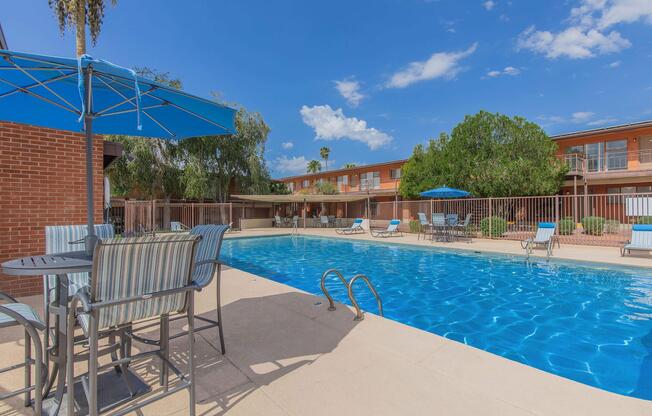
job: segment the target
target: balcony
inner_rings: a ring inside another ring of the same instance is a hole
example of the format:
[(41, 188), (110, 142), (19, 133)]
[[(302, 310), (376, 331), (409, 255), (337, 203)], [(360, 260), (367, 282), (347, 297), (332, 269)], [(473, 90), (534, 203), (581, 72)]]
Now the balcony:
[(635, 172), (652, 171), (652, 149), (647, 150), (633, 151), (606, 152), (602, 155), (568, 154), (560, 155), (559, 158), (565, 162), (569, 169), (567, 175), (571, 177), (591, 177), (616, 176), (620, 173), (624, 173), (624, 176), (632, 176), (627, 173)]

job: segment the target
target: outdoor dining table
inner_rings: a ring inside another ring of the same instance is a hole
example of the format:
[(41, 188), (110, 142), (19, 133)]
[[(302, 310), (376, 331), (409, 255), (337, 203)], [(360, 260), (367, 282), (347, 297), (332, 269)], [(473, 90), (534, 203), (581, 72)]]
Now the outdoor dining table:
[[(47, 352), (48, 357), (54, 363), (49, 373), (49, 380), (45, 385), (43, 411), (44, 415), (54, 415), (67, 413), (62, 408), (62, 403), (65, 408), (66, 372), (67, 357), (66, 353), (67, 343), (75, 340), (67, 340), (67, 318), (69, 309), (68, 296), (68, 273), (76, 273), (91, 272), (93, 263), (92, 256), (87, 255), (84, 250), (59, 254), (29, 256), (12, 260), (2, 263), (2, 272), (7, 275), (25, 277), (39, 275), (56, 275), (56, 291), (51, 309), (55, 317), (53, 343), (51, 352)], [(98, 402), (101, 408), (111, 407), (132, 397), (123, 382), (112, 382), (111, 378), (123, 377), (112, 371), (100, 376), (102, 388), (98, 393)], [(148, 391), (149, 387), (133, 374), (128, 374), (134, 390), (138, 395)], [(81, 393), (76, 399), (81, 412), (76, 414), (85, 414), (86, 407), (85, 396)], [(56, 378), (56, 388), (51, 396), (50, 393)], [(84, 391), (80, 388), (75, 388), (76, 393)]]

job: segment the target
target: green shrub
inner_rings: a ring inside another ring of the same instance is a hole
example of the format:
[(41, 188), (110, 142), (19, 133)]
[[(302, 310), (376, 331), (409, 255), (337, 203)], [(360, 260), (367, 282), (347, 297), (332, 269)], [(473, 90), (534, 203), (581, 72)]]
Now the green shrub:
[(590, 235), (601, 236), (604, 231), (605, 219), (602, 217), (592, 216), (582, 218), (581, 222), (584, 230), (584, 233)]
[(619, 231), (620, 226), (620, 222), (617, 220), (612, 219), (610, 220), (606, 220), (605, 223), (605, 233), (610, 234), (617, 234)]
[(482, 219), (480, 223), (480, 228), (484, 236), (499, 237), (505, 233), (507, 229), (507, 224), (506, 220), (500, 217), (494, 216), (491, 219), (491, 230), (489, 230), (489, 226), (490, 218), (488, 217)]
[(409, 229), (411, 233), (419, 233), (421, 230), (421, 226), (420, 221), (416, 220), (410, 220), (409, 223)]
[(571, 235), (574, 231), (576, 228), (576, 224), (573, 218), (571, 217), (567, 217), (562, 219), (559, 221), (559, 233), (562, 235)]
[(652, 216), (639, 216), (635, 221), (636, 224), (652, 224)]

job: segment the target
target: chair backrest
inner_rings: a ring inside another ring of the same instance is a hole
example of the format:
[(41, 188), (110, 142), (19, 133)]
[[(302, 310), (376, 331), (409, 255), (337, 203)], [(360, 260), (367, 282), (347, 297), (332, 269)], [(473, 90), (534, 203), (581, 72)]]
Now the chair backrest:
[(177, 221), (171, 221), (170, 223), (170, 227), (171, 231), (182, 231), (183, 229), (182, 223)]
[[(227, 225), (200, 225), (192, 228), (189, 235), (197, 235), (201, 236), (201, 240), (197, 245), (195, 256), (195, 264), (207, 260), (218, 260), (224, 235), (230, 227)], [(204, 264), (199, 266), (195, 266), (193, 273), (193, 281), (202, 287), (207, 285), (211, 281), (216, 269), (216, 264)]]
[(393, 220), (390, 220), (387, 230), (388, 231), (392, 232), (397, 230), (400, 224), (400, 220), (396, 219), (391, 219)]
[(459, 217), (458, 218), (458, 214), (450, 214), (446, 215), (446, 223), (449, 225), (453, 225), (451, 226), (457, 225)]
[(468, 227), (470, 223), (472, 217), (472, 213), (467, 213), (464, 220), (463, 225), (464, 227)]
[(293, 226), (294, 225), (298, 225), (298, 223), (299, 217), (296, 215), (292, 217)]
[[(138, 237), (100, 240), (95, 249), (94, 256), (90, 292), (92, 302), (107, 302), (123, 300), (127, 298), (182, 288), (190, 284), (196, 243), (200, 240), (200, 235), (170, 234), (153, 237)], [(169, 313), (185, 311), (188, 298), (188, 291), (133, 302), (117, 304), (96, 309), (99, 329)]]
[(644, 247), (652, 247), (652, 224), (637, 224), (633, 226), (632, 231), (631, 244), (635, 246)]
[(435, 226), (445, 226), (446, 224), (446, 218), (444, 213), (433, 213), (432, 216), (432, 224)]
[(280, 216), (276, 215), (278, 216), (275, 216), (275, 221), (277, 224), (281, 222), (281, 220)]
[(421, 225), (427, 225), (429, 224), (425, 213), (420, 213), (422, 212), (418, 213), (418, 217)]
[[(54, 226), (45, 226), (45, 254), (66, 253), (84, 250), (83, 242), (75, 244), (69, 243), (81, 240), (87, 236), (88, 232), (87, 225), (58, 225)], [(113, 238), (115, 234), (114, 228), (112, 224), (95, 224), (95, 230), (96, 234), (99, 239)], [(70, 282), (84, 282), (88, 280), (88, 273), (72, 273), (67, 275)], [(54, 287), (56, 276), (51, 275), (47, 276), (48, 282), (48, 286), (45, 290)]]
[(540, 241), (548, 241), (555, 233), (556, 223), (542, 222), (538, 224), (537, 234), (536, 232), (535, 240)]
[(350, 227), (354, 229), (359, 228), (362, 226), (363, 220), (362, 218), (356, 218), (353, 222), (352, 226)]
[(328, 221), (328, 216), (320, 216), (320, 220), (321, 224), (328, 224), (329, 220)]

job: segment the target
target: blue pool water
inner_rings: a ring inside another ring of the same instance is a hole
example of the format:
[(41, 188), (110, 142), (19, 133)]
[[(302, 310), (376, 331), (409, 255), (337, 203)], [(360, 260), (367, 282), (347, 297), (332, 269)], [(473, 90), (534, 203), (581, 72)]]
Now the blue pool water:
[[(280, 236), (274, 237), (229, 239), (224, 242), (221, 258), (231, 266), (319, 295), (321, 274), (328, 268), (339, 268), (347, 279), (359, 272), (368, 275), (382, 297), (386, 317), (561, 376), (617, 393), (652, 400), (652, 272), (644, 269), (604, 267), (582, 263), (565, 263), (525, 262), (523, 258), (383, 243), (375, 243), (329, 238)], [(356, 296), (362, 308), (370, 312), (377, 312), (375, 301), (361, 281)], [(333, 277), (327, 284), (335, 300), (348, 303), (348, 298), (342, 285)]]

